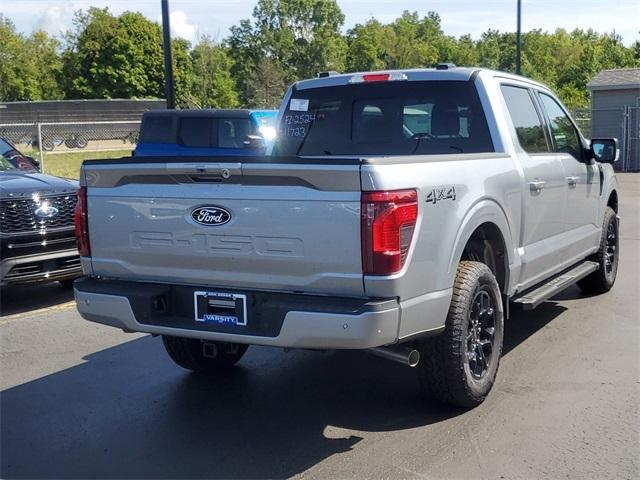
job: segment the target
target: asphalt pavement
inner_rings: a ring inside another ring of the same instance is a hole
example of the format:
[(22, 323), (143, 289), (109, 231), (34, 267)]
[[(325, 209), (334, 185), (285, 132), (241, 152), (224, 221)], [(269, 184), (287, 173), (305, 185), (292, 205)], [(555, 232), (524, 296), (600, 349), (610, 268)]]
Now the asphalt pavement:
[(488, 399), (476, 409), (463, 411), (424, 401), (419, 394), (413, 370), (360, 352), (323, 353), (252, 347), (232, 374), (207, 379), (178, 368), (167, 358), (159, 338), (125, 332), (81, 320), (73, 305), (71, 293), (54, 284), (3, 292), (0, 322), (0, 478), (348, 478), (564, 478), (625, 479), (640, 478), (640, 174), (620, 174), (621, 260), (616, 287), (605, 296), (583, 297), (575, 286), (532, 312), (515, 312), (506, 324), (505, 347), (496, 385)]

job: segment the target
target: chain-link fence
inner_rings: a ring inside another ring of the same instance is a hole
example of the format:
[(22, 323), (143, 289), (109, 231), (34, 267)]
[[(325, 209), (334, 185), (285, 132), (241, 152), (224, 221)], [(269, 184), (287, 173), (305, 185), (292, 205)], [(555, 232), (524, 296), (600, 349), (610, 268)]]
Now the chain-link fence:
[(620, 151), (620, 159), (614, 167), (621, 171), (640, 171), (640, 106), (632, 106), (626, 105), (617, 107), (599, 108), (590, 110), (590, 129), (585, 131), (585, 134), (589, 134), (591, 138), (600, 138), (614, 137), (618, 139)]
[(80, 164), (87, 158), (112, 158), (128, 155), (135, 146), (138, 140), (140, 120), (127, 120), (125, 121), (92, 121), (27, 123), (8, 123), (0, 124), (0, 138), (4, 138), (25, 154), (33, 157), (40, 162), (40, 167), (43, 172), (58, 175), (77, 178)]
[(588, 108), (578, 108), (571, 111), (571, 115), (574, 120), (578, 126), (583, 135), (588, 137), (590, 135), (591, 125), (591, 110)]

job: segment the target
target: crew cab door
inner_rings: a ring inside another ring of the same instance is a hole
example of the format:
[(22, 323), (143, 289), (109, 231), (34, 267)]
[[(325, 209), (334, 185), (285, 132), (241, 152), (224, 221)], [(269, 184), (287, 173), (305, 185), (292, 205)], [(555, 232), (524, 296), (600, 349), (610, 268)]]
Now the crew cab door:
[(501, 89), (513, 127), (512, 135), (524, 176), (523, 195), (523, 210), (519, 251), (522, 264), (520, 277), (518, 283), (518, 289), (523, 290), (543, 280), (557, 271), (559, 258), (557, 245), (564, 233), (564, 215), (566, 191), (566, 180), (561, 158), (550, 151), (549, 139), (546, 134), (542, 115), (534, 101), (533, 93), (529, 88), (515, 84), (502, 84)]
[(563, 166), (566, 183), (566, 205), (564, 211), (564, 219), (565, 243), (562, 247), (560, 261), (565, 266), (569, 266), (589, 254), (593, 247), (598, 245), (600, 234), (600, 227), (597, 223), (600, 186), (600, 180), (597, 164), (585, 158), (584, 150), (579, 133), (569, 116), (556, 99), (544, 92), (538, 91), (537, 94), (549, 128), (551, 142), (552, 154), (559, 159)]

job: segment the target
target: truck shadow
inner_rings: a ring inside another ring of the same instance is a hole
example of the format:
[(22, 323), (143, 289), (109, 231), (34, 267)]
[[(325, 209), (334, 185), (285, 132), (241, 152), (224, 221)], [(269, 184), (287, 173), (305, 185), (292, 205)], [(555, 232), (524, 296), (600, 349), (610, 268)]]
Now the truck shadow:
[[(360, 352), (286, 352), (253, 346), (233, 374), (207, 378), (185, 372), (169, 362), (159, 340), (148, 336), (88, 355), (79, 365), (9, 389), (0, 394), (1, 442), (1, 478), (282, 478), (301, 473), (332, 455), (358, 448), (362, 432), (396, 431), (435, 424), (466, 413), (457, 409), (425, 402), (419, 395), (413, 370)], [(505, 351), (506, 356), (565, 310), (551, 302), (532, 312), (517, 312), (507, 324)]]
[(37, 285), (22, 285), (10, 287), (3, 287), (0, 291), (0, 317), (28, 312), (39, 309), (46, 308), (62, 304), (73, 300), (73, 290), (70, 288), (64, 288), (57, 282)]

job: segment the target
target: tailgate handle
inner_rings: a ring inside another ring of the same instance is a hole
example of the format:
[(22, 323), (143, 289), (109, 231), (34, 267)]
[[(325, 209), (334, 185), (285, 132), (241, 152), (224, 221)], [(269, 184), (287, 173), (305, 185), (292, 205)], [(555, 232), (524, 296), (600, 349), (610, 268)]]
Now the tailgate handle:
[(219, 175), (190, 175), (189, 178), (195, 183), (221, 183), (223, 180), (223, 176)]

